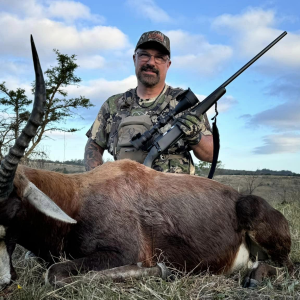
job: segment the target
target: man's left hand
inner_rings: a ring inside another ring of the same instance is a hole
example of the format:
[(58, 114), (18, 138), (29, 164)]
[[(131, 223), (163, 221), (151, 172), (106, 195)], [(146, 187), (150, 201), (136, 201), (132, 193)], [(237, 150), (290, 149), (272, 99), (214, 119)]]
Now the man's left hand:
[(201, 132), (204, 128), (203, 118), (201, 114), (200, 118), (191, 112), (190, 113), (182, 116), (177, 119), (177, 124), (181, 130), (182, 130), (185, 135), (184, 138), (189, 144), (190, 145), (196, 145), (200, 142), (201, 138)]

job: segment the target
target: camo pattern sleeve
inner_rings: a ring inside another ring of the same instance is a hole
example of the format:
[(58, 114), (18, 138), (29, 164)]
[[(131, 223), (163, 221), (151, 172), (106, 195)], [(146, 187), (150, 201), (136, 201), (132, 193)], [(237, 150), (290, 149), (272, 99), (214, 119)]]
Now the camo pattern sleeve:
[(212, 135), (212, 129), (210, 124), (206, 113), (203, 116), (203, 124), (205, 128), (205, 129), (203, 128), (202, 132), (201, 130), (202, 134), (207, 135)]
[(107, 121), (110, 117), (110, 111), (108, 103), (108, 99), (102, 106), (98, 113), (98, 114), (91, 128), (87, 134), (88, 136), (100, 146), (104, 149), (107, 149), (108, 134), (107, 127)]

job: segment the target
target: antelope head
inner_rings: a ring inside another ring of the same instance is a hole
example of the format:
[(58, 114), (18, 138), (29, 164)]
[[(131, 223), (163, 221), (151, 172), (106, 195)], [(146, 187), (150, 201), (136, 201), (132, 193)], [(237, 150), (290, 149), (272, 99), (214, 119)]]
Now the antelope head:
[(25, 127), (13, 146), (9, 151), (8, 155), (1, 161), (0, 172), (0, 288), (2, 288), (11, 282), (11, 280), (15, 279), (16, 275), (11, 262), (11, 256), (15, 246), (14, 238), (10, 234), (10, 227), (16, 228), (18, 220), (18, 213), (23, 207), (22, 203), (25, 198), (30, 203), (38, 210), (48, 216), (61, 221), (69, 223), (77, 223), (66, 214), (47, 196), (28, 180), (18, 165), (25, 151), (33, 137), (36, 135), (38, 128), (42, 122), (46, 100), (45, 84), (38, 56), (32, 36), (31, 37), (31, 46), (36, 79), (35, 96), (33, 107), (30, 117)]

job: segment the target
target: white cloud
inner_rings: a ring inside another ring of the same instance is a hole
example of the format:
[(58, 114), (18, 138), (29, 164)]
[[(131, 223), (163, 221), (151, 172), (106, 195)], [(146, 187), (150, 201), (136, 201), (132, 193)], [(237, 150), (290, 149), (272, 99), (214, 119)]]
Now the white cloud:
[(102, 105), (105, 100), (109, 97), (116, 94), (120, 93), (124, 93), (128, 89), (136, 87), (137, 82), (136, 80), (136, 76), (132, 75), (122, 80), (111, 81), (101, 78), (96, 80), (92, 80), (86, 83), (82, 83), (79, 87), (73, 86), (69, 86), (67, 89), (70, 97), (78, 97), (79, 95), (83, 95), (88, 98), (92, 100), (92, 103), (98, 106)]
[(211, 75), (221, 71), (223, 67), (222, 63), (226, 62), (231, 56), (231, 50), (224, 45), (224, 49), (220, 53), (218, 49), (212, 49), (211, 51), (203, 53), (183, 55), (184, 56), (174, 56), (172, 59), (173, 67), (176, 68), (189, 69), (200, 74), (207, 75)]
[(91, 15), (90, 8), (83, 4), (79, 2), (71, 1), (48, 1), (49, 5), (49, 7), (47, 7), (46, 12), (47, 16), (52, 17), (57, 17), (65, 20), (68, 22), (73, 22), (76, 20), (88, 20), (93, 22), (102, 23), (104, 22), (104, 17), (98, 15), (92, 14)]
[(157, 23), (171, 22), (172, 21), (171, 17), (152, 0), (127, 0), (127, 2), (131, 8), (135, 10), (138, 16), (145, 18), (145, 17), (151, 20), (152, 22)]
[[(18, 88), (24, 89), (25, 90), (25, 94), (29, 99), (33, 99), (34, 97), (31, 90), (32, 88), (30, 82), (25, 82), (18, 79), (20, 78), (14, 77), (8, 77), (2, 80), (0, 76), (0, 80), (1, 84), (4, 80), (5, 81), (5, 85), (8, 90), (15, 90)], [(32, 71), (32, 76), (33, 74), (32, 81), (33, 83), (34, 79), (34, 71)], [(1, 97), (4, 95), (1, 91)]]
[[(9, 1), (0, 1), (0, 37), (1, 43), (0, 54), (10, 56), (16, 55), (30, 57), (31, 55), (29, 39), (31, 33), (34, 38), (38, 49), (43, 49), (38, 52), (45, 54), (50, 53), (53, 48), (78, 54), (91, 54), (98, 55), (100, 51), (110, 50), (114, 51), (121, 50), (126, 51), (130, 44), (126, 35), (116, 27), (98, 25), (105, 19), (101, 16), (91, 13), (89, 7), (79, 2), (71, 1), (44, 1), (28, 0), (24, 1), (14, 0)], [(90, 22), (99, 24), (91, 26)]]
[(7, 121), (5, 120), (15, 116), (15, 114), (10, 113), (6, 111), (5, 107), (3, 107), (3, 111), (0, 111), (0, 123), (2, 125), (1, 123), (5, 123)]
[(300, 76), (299, 72), (295, 72), (280, 77), (276, 79), (272, 82), (264, 89), (266, 94), (273, 98), (277, 98), (281, 100), (280, 103), (270, 108), (260, 112), (254, 115), (247, 115), (247, 125), (251, 127), (251, 128), (260, 126), (261, 125), (269, 127), (276, 131), (280, 132), (289, 131), (300, 131), (300, 125), (299, 121), (300, 117), (300, 105), (299, 101), (300, 93), (299, 80), (300, 82)]
[(270, 135), (266, 136), (263, 138), (264, 144), (263, 146), (257, 147), (252, 151), (256, 154), (265, 154), (286, 153), (298, 153), (300, 150), (300, 135), (294, 134), (284, 134), (280, 135)]
[(40, 59), (43, 71), (56, 64), (55, 55), (51, 49), (58, 49), (61, 53), (70, 55), (75, 53), (77, 56), (77, 62), (81, 69), (105, 69), (124, 70), (126, 64), (122, 63), (126, 52), (133, 46), (128, 42), (128, 37), (121, 30), (116, 27), (110, 26), (104, 26), (93, 23), (99, 21), (99, 16), (91, 13), (88, 7), (79, 2), (69, 1), (28, 0), (24, 1), (13, 0), (9, 1), (0, 1), (0, 39), (1, 43), (0, 52), (0, 61), (1, 65), (0, 76), (0, 82), (5, 81), (10, 89), (26, 86), (26, 92), (31, 97), (30, 89), (27, 88), (34, 79), (34, 73), (32, 63), (30, 44), (30, 34), (33, 35)]
[(167, 31), (165, 35), (169, 36), (171, 43), (172, 68), (180, 68), (193, 70), (199, 74), (208, 75), (218, 72), (223, 68), (225, 62), (227, 62), (232, 55), (232, 51), (231, 47), (224, 45), (215, 44), (211, 44), (207, 41), (205, 37), (201, 35), (193, 35), (185, 31), (180, 30)]
[(229, 110), (239, 102), (232, 96), (230, 95), (226, 96), (224, 96), (219, 100), (217, 105), (219, 113), (220, 112), (227, 112)]
[(276, 79), (264, 89), (267, 95), (271, 95), (272, 97), (276, 97), (290, 101), (297, 101), (300, 97), (300, 84), (299, 86), (300, 78), (300, 72), (296, 72), (299, 70), (289, 73)]
[(48, 0), (44, 1), (30, 0), (23, 1), (15, 0), (8, 1), (0, 1), (0, 9), (17, 15), (22, 18), (32, 18), (58, 18), (68, 22), (73, 22), (78, 20), (82, 20), (100, 23), (103, 23), (105, 19), (104, 17), (96, 14), (92, 14), (89, 7), (79, 2), (73, 1), (58, 1)]
[(218, 17), (213, 21), (212, 26), (219, 29), (224, 31), (228, 28), (238, 31), (243, 30), (249, 31), (253, 29), (268, 27), (276, 25), (275, 15), (274, 11), (270, 10), (266, 11), (260, 8), (250, 8), (243, 13), (235, 15), (228, 14), (224, 14)]
[(31, 67), (33, 73), (33, 65), (31, 61), (29, 66), (29, 63), (24, 61), (13, 61), (6, 59), (0, 59), (0, 67), (1, 65), (0, 72), (0, 80), (1, 82), (2, 78), (7, 78), (8, 76), (8, 74), (19, 77), (23, 75), (28, 75), (28, 71)]
[[(241, 14), (233, 15), (229, 14), (225, 14), (218, 17), (212, 22), (212, 27), (220, 32), (225, 34), (231, 37), (236, 47), (236, 53), (244, 57), (254, 56), (284, 31), (279, 29), (280, 21), (273, 10), (264, 10), (260, 8), (251, 8)], [(300, 33), (287, 32), (289, 33), (265, 55), (263, 59), (264, 64), (269, 63), (267, 64), (275, 63), (284, 66), (298, 68), (300, 67)]]
[(300, 130), (300, 122), (299, 124), (300, 116), (300, 105), (299, 101), (292, 101), (285, 103), (281, 104), (267, 110), (261, 112), (251, 117), (247, 123), (248, 126), (253, 128), (262, 125), (270, 127), (277, 131), (294, 131)]
[(104, 67), (105, 63), (105, 58), (99, 55), (96, 55), (92, 56), (80, 56), (77, 60), (77, 64), (78, 64), (80, 68), (93, 69), (99, 69)]
[(42, 17), (45, 15), (45, 10), (46, 8), (38, 3), (37, 2), (36, 0), (28, 0), (24, 1), (14, 0), (7, 1), (4, 0), (0, 1), (0, 11), (6, 11), (15, 15), (18, 15), (24, 17), (28, 17), (32, 16), (37, 17), (37, 16)]
[[(51, 49), (56, 48), (62, 51), (70, 51), (73, 53), (89, 53), (104, 50), (115, 50), (124, 48), (129, 45), (126, 35), (116, 27), (102, 26), (95, 26), (91, 28), (86, 28), (78, 29), (74, 26), (68, 25), (45, 18), (41, 19), (34, 19), (30, 18), (24, 19), (20, 19), (15, 16), (4, 13), (0, 14), (0, 39), (3, 45), (0, 49), (0, 54), (19, 55), (23, 56), (25, 51), (29, 55), (31, 54), (28, 50), (30, 47), (29, 38), (32, 33), (38, 49)], [(8, 36), (6, 28), (10, 28), (10, 33)]]
[(72, 132), (56, 131), (48, 131), (46, 135), (51, 138), (56, 139), (72, 139), (76, 138), (76, 133)]
[[(217, 109), (219, 113), (223, 113), (228, 111), (229, 110), (235, 105), (239, 102), (230, 95), (227, 96), (224, 96), (218, 100), (217, 105)], [(207, 112), (208, 118), (210, 118), (214, 116), (215, 114), (215, 105), (213, 105)], [(196, 94), (197, 98), (201, 101), (203, 101), (207, 96)]]

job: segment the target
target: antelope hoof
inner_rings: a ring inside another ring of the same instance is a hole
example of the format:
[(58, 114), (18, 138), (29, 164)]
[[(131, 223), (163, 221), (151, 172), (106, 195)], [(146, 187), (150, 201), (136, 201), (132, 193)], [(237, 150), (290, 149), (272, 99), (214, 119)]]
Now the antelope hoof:
[(45, 283), (54, 286), (58, 287), (62, 287), (72, 282), (72, 275), (77, 275), (70, 267), (69, 269), (69, 265), (65, 263), (58, 263), (49, 267), (45, 275)]
[(259, 283), (258, 281), (252, 278), (246, 277), (243, 284), (243, 288), (253, 288), (253, 289), (258, 287)]

